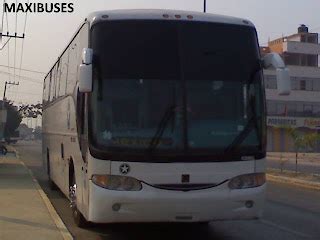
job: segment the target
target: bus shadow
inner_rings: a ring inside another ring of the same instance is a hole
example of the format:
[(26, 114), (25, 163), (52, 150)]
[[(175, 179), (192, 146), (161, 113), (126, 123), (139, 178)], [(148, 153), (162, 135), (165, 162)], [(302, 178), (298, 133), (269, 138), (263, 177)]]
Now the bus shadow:
[(154, 240), (173, 239), (196, 240), (200, 239), (203, 240), (210, 239), (219, 240), (224, 238), (215, 232), (211, 225), (191, 224), (166, 224), (154, 223), (152, 224), (117, 224), (95, 225), (90, 229), (100, 235), (101, 239), (110, 239), (123, 240), (127, 239), (134, 240)]

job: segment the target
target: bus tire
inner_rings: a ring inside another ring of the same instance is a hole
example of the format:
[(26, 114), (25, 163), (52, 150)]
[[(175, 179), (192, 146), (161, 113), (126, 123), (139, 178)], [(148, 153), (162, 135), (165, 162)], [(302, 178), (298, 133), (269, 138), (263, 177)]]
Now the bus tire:
[(76, 185), (75, 174), (73, 173), (72, 179), (71, 179), (69, 188), (70, 204), (72, 211), (72, 213), (73, 219), (76, 225), (77, 226), (81, 228), (86, 228), (90, 226), (90, 222), (86, 220), (82, 213), (78, 210), (76, 202), (77, 202), (77, 195)]

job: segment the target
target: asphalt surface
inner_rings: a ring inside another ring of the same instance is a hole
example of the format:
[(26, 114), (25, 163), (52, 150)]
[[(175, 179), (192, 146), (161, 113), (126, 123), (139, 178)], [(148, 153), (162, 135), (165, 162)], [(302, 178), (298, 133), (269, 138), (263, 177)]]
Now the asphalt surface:
[(60, 216), (75, 239), (79, 239), (98, 240), (103, 239), (118, 240), (122, 239), (153, 240), (181, 239), (186, 240), (192, 239), (211, 240), (249, 240), (253, 239), (266, 240), (292, 240), (309, 239), (320, 240), (320, 192), (299, 188), (292, 186), (275, 183), (268, 183), (267, 198), (264, 217), (260, 220), (248, 221), (213, 222), (208, 226), (201, 226), (193, 224), (139, 224), (97, 225), (87, 229), (80, 229), (74, 225), (68, 201), (60, 191), (51, 191), (48, 186), (46, 174), (42, 167), (41, 152), (41, 143), (28, 142), (24, 142), (14, 145), (24, 163), (30, 168), (44, 190)]

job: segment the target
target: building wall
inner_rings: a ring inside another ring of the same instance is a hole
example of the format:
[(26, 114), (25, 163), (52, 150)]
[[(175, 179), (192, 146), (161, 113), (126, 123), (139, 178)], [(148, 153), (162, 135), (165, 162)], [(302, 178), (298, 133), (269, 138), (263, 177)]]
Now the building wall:
[(297, 34), (287, 37), (287, 40), (290, 41), (301, 42), (301, 35), (300, 34)]
[[(301, 25), (296, 33), (292, 35), (269, 41), (268, 47), (261, 47), (262, 56), (272, 51), (280, 54), (289, 70), (291, 81), (292, 90), (290, 96), (280, 96), (277, 91), (277, 87), (276, 74), (275, 70), (270, 70), (264, 71), (266, 91), (268, 118), (267, 123), (268, 127), (267, 131), (268, 137), (267, 147), (268, 151), (285, 152), (295, 152), (293, 140), (287, 128), (295, 129), (301, 134), (320, 133), (320, 72), (319, 63), (320, 47), (317, 33), (310, 33), (305, 25)], [(320, 153), (320, 144), (317, 144), (314, 150)]]
[(320, 53), (320, 45), (318, 44), (302, 42), (286, 41), (288, 42), (282, 42), (283, 46), (282, 48), (283, 52), (296, 53), (300, 54), (304, 54), (319, 55)]
[(281, 38), (279, 39), (277, 39), (268, 43), (268, 46), (271, 52), (275, 52), (281, 54), (283, 53), (283, 39)]

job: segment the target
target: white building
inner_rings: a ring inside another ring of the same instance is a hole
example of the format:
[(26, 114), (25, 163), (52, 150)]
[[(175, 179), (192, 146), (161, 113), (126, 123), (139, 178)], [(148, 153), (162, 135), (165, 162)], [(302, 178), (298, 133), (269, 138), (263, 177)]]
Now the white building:
[[(275, 71), (270, 70), (265, 72), (265, 77), (268, 117), (267, 121), (268, 125), (268, 151), (293, 151), (293, 141), (284, 127), (298, 128), (303, 133), (314, 132), (320, 130), (320, 72), (319, 63), (320, 47), (317, 33), (310, 33), (305, 25), (301, 25), (298, 29), (298, 33), (270, 41), (269, 40), (268, 47), (261, 47), (262, 54), (270, 52), (276, 52), (281, 55), (290, 71), (292, 90), (291, 95), (287, 96), (278, 96), (276, 88), (276, 80)], [(316, 150), (320, 151), (319, 143)]]

